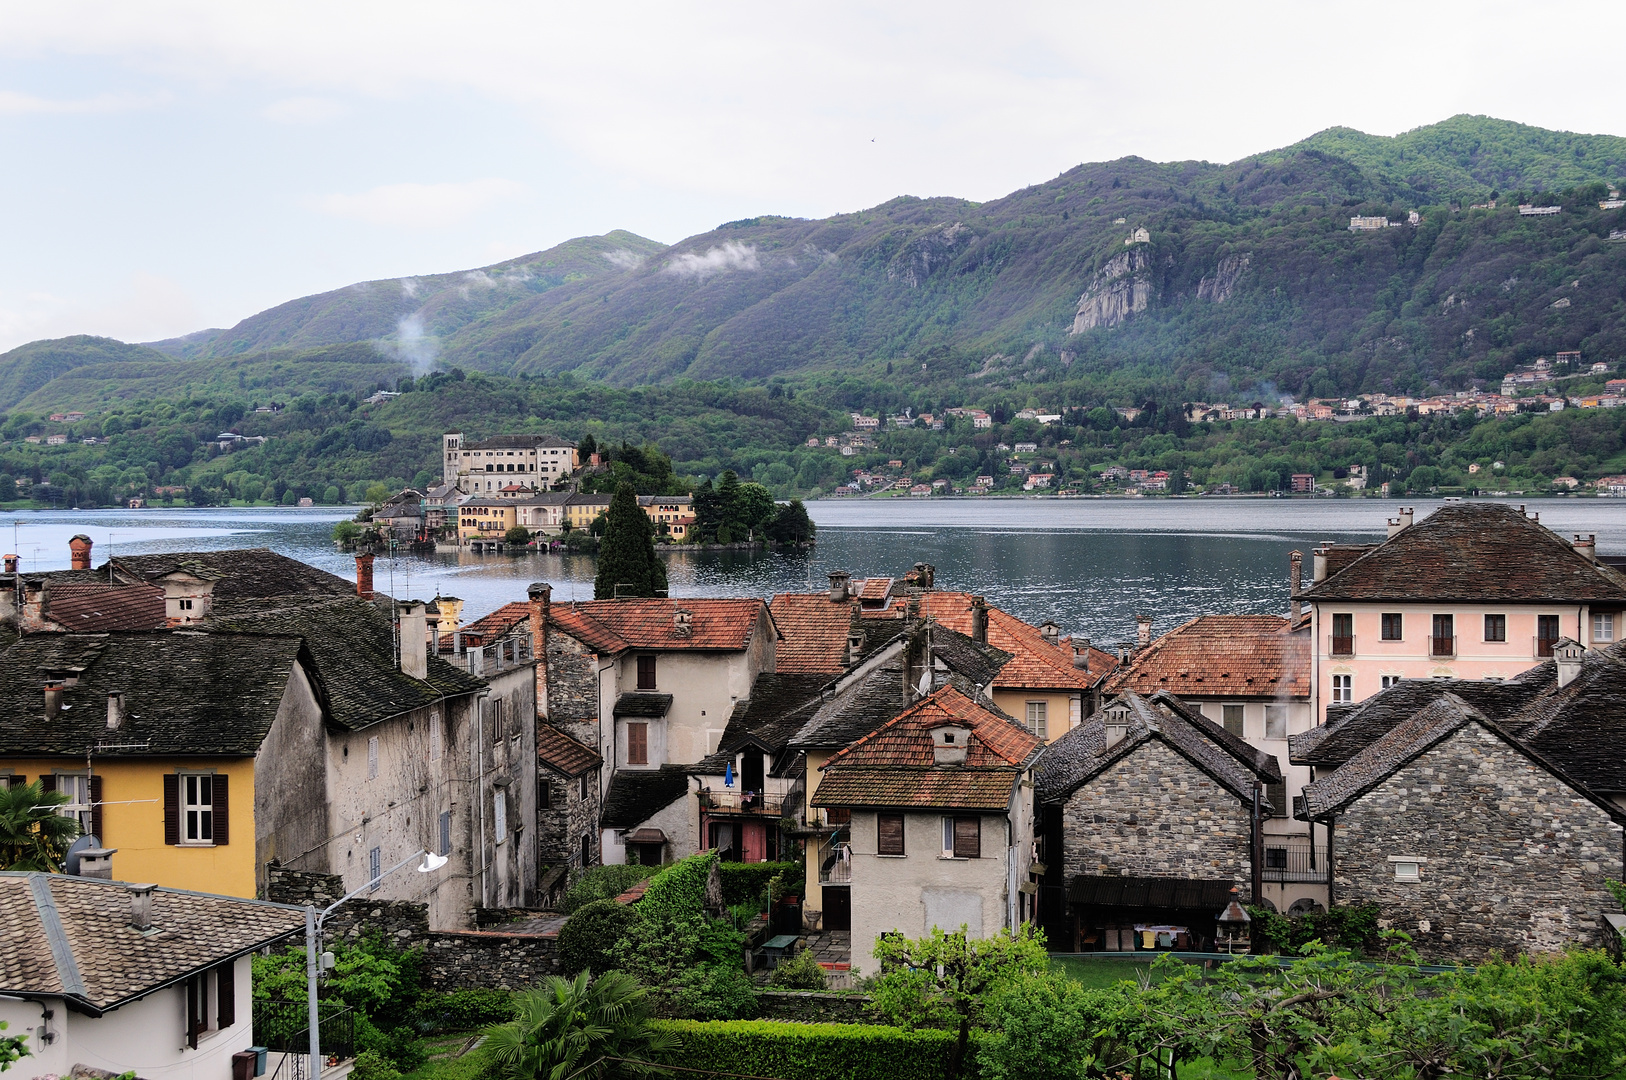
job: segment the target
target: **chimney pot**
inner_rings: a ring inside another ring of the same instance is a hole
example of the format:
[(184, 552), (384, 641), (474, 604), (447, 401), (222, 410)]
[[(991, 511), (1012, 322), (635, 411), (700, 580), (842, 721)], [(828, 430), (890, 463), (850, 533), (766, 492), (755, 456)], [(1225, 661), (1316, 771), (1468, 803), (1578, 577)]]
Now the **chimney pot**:
[(63, 682), (54, 680), (45, 682), (44, 688), (45, 716), (47, 720), (54, 720), (60, 715), (63, 693)]
[(974, 595), (971, 600), (971, 609), (972, 623), (971, 636), (974, 641), (980, 644), (987, 644), (987, 605), (983, 596)]
[(355, 557), (356, 569), (356, 591), (358, 596), (365, 600), (372, 600), (374, 596), (373, 575), (374, 554), (370, 544), (361, 548)]
[(122, 728), (126, 720), (125, 695), (121, 692), (114, 692), (108, 693), (107, 716), (107, 730), (114, 731)]
[(1573, 545), (1576, 551), (1590, 562), (1596, 562), (1596, 543), (1595, 534), (1575, 534)]
[(1153, 615), (1141, 613), (1136, 615), (1137, 629), (1137, 646), (1143, 648), (1150, 644), (1153, 622)]
[(1558, 687), (1562, 688), (1575, 680), (1581, 672), (1583, 655), (1585, 651), (1584, 646), (1570, 638), (1561, 638), (1553, 647)]
[(428, 675), (427, 652), (427, 620), (424, 606), (420, 601), (397, 604), (397, 613), (399, 640), (399, 667), (403, 674), (423, 681)]
[(1060, 627), (1054, 621), (1048, 621), (1039, 627), (1042, 638), (1050, 645), (1055, 646), (1059, 646), (1060, 636)]
[(1290, 553), (1290, 572), (1291, 622), (1296, 624), (1301, 617), (1302, 607), (1299, 597), (1302, 588), (1303, 556), (1302, 552), (1295, 550)]
[(8, 575), (13, 575), (18, 572), (19, 556), (15, 554), (4, 554), (4, 573)]
[(91, 538), (83, 534), (77, 534), (71, 538), (69, 542), (71, 561), (71, 568), (75, 570), (87, 570), (91, 569), (92, 558), (91, 553), (93, 545)]
[(828, 574), (829, 584), (829, 598), (832, 603), (838, 603), (845, 602), (849, 596), (850, 574), (845, 571), (833, 571)]
[(153, 925), (152, 912), (152, 899), (156, 884), (131, 884), (126, 886), (130, 896), (131, 904), (129, 925), (139, 931), (150, 931)]

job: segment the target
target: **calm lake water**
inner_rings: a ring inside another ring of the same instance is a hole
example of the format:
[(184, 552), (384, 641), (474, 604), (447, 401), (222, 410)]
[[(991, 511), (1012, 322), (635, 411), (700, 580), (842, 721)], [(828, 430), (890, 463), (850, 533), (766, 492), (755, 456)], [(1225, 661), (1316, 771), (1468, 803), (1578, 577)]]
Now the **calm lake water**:
[[(906, 500), (809, 502), (808, 509), (820, 529), (817, 550), (806, 556), (677, 553), (667, 557), (673, 595), (756, 596), (825, 586), (828, 570), (843, 569), (858, 577), (902, 574), (917, 561), (934, 564), (940, 586), (982, 592), (995, 604), (1034, 624), (1054, 619), (1062, 628), (1105, 643), (1132, 638), (1137, 611), (1154, 613), (1158, 633), (1200, 613), (1285, 613), (1288, 601), (1288, 554), (1296, 548), (1306, 553), (1321, 540), (1360, 541), (1379, 536), (1400, 502), (1374, 500), (1211, 499), (1195, 500)], [(80, 531), (92, 537), (98, 564), (109, 552), (139, 553), (264, 546), (349, 578), (354, 572), (352, 557), (335, 550), (330, 538), (332, 524), (354, 512), (340, 508), (311, 510), (258, 509), (30, 512), (0, 518), (0, 543), (9, 519), (25, 570), (66, 567), (69, 537)], [(375, 586), (398, 597), (458, 596), (464, 599), (466, 618), (476, 618), (511, 600), (523, 600), (528, 581), (552, 582), (557, 600), (590, 599), (594, 560), (580, 556), (462, 556), (379, 558), (375, 567)], [(1548, 499), (1525, 504), (1557, 532), (1596, 532), (1601, 553), (1626, 553), (1626, 500)], [(1416, 502), (1419, 519), (1440, 504)]]

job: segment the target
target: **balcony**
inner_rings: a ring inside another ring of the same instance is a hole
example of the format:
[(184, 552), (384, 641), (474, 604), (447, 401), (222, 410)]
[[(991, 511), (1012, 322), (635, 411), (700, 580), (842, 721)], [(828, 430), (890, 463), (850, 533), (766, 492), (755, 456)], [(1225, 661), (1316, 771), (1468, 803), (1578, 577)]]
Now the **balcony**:
[(1452, 658), (1456, 656), (1455, 635), (1451, 636), (1431, 636), (1429, 640), (1429, 657), (1434, 658)]
[(844, 843), (822, 844), (819, 851), (819, 881), (821, 885), (845, 885), (851, 883), (852, 864), (848, 845)]
[(1274, 883), (1300, 882), (1305, 883), (1326, 881), (1325, 847), (1278, 847), (1268, 846), (1268, 838), (1262, 870), (1263, 881)]
[(1534, 642), (1534, 657), (1539, 658), (1551, 658), (1554, 654), (1554, 648), (1559, 638), (1535, 637)]
[(1355, 649), (1355, 639), (1353, 635), (1346, 636), (1332, 635), (1329, 639), (1329, 655), (1335, 657), (1349, 657), (1354, 655)]
[(744, 816), (778, 818), (783, 816), (784, 795), (747, 792), (701, 790), (698, 794), (701, 809), (711, 816)]

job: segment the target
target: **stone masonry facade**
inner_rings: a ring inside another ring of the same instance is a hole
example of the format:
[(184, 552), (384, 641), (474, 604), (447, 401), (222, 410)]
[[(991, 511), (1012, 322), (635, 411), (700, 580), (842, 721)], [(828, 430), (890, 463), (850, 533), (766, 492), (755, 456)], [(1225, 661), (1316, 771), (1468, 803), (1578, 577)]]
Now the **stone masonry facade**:
[(597, 769), (582, 778), (568, 779), (545, 767), (540, 770), (539, 785), (549, 789), (549, 809), (538, 810), (538, 839), (542, 872), (557, 866), (581, 867), (582, 863), (582, 837), (587, 836), (589, 843), (587, 865), (594, 865), (598, 861), (600, 796)]
[(1062, 808), (1063, 859), (1066, 876), (1114, 874), (1235, 881), (1245, 895), (1249, 891), (1251, 812), (1240, 799), (1166, 744), (1156, 739), (1146, 742), (1079, 787)]
[[(1339, 904), (1377, 903), (1383, 924), (1410, 933), (1421, 955), (1473, 960), (1492, 954), (1558, 950), (1570, 945), (1600, 946), (1609, 927), (1601, 916), (1621, 909), (1605, 887), (1605, 879), (1621, 879), (1623, 833), (1607, 813), (1483, 727), (1471, 723), (1397, 771), (1338, 816), (1334, 844), (1336, 899)], [(1421, 859), (1417, 881), (1397, 881), (1393, 858)]]
[(551, 624), (546, 635), (546, 701), (539, 703), (545, 719), (587, 746), (602, 750), (599, 723), (599, 682), (597, 656), (590, 648)]

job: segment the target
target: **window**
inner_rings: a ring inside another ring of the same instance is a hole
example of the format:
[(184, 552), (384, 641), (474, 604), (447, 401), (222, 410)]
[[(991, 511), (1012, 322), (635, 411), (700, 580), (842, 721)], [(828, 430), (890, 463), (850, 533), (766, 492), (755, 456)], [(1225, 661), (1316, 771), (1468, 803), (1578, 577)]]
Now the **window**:
[(441, 732), (437, 717), (432, 717), (430, 722), (429, 745), (429, 761), (434, 762), (439, 760), (442, 753)]
[(592, 842), (590, 834), (584, 833), (581, 838), (580, 845), (581, 863), (584, 867), (590, 865), (592, 861)]
[(1398, 641), (1403, 639), (1403, 615), (1399, 613), (1382, 613), (1381, 618), (1381, 639), (1386, 640)]
[(1030, 731), (1041, 739), (1048, 739), (1047, 702), (1043, 701), (1028, 701), (1026, 705), (1026, 713), (1027, 725)]
[(213, 842), (214, 836), (213, 775), (190, 774), (181, 776), (182, 798), (182, 842), (190, 844), (208, 844)]
[(1506, 642), (1506, 614), (1485, 614), (1484, 619), (1484, 642)]
[[(505, 726), (504, 703), (503, 699), (492, 699), (488, 702), (491, 721), (493, 743), (503, 738)], [(500, 646), (498, 656), (500, 661), (502, 654)]]
[(1238, 737), (1245, 737), (1244, 705), (1227, 704), (1222, 706), (1223, 725), (1226, 731)]
[(451, 828), (452, 816), (450, 810), (439, 813), (439, 854), (443, 856), (449, 856), (451, 852)]
[(973, 859), (980, 858), (980, 816), (964, 816), (943, 819), (944, 841), (943, 846), (945, 855), (951, 855), (955, 858)]
[(1614, 638), (1614, 626), (1613, 613), (1595, 613), (1592, 617), (1592, 642), (1612, 642)]
[(1430, 646), (1430, 656), (1447, 657), (1455, 655), (1454, 634), (1454, 617), (1449, 614), (1437, 614), (1432, 616), (1432, 632)]
[(1287, 737), (1287, 707), (1280, 705), (1266, 705), (1265, 710), (1265, 737), (1269, 739), (1283, 739)]
[(179, 610), (184, 611), (192, 611), (194, 608), (194, 599), (180, 599), (177, 601)]
[(629, 765), (645, 765), (649, 764), (648, 745), (648, 724), (641, 722), (628, 722), (627, 727), (627, 761)]
[(881, 855), (902, 856), (906, 854), (905, 849), (904, 814), (877, 813), (877, 853)]
[(1332, 675), (1333, 703), (1352, 703), (1352, 675)]
[(1405, 882), (1416, 882), (1420, 880), (1420, 861), (1393, 859), (1392, 864), (1394, 868), (1394, 877), (1396, 881)]
[(1336, 637), (1348, 638), (1353, 636), (1353, 615), (1349, 613), (1337, 613), (1332, 615), (1332, 634)]
[(1400, 682), (1403, 677), (1396, 675), (1382, 675), (1380, 678), (1380, 685), (1382, 690), (1388, 690)]
[(641, 691), (652, 691), (657, 689), (656, 668), (657, 657), (653, 655), (639, 655), (637, 659), (637, 681), (636, 688)]
[(585, 800), (588, 796), (588, 775), (584, 773), (578, 780), (578, 798)]
[(1290, 818), (1290, 810), (1285, 782), (1267, 782), (1265, 786), (1264, 795), (1271, 805), (1271, 810), (1269, 816), (1277, 818)]
[(506, 792), (498, 789), (494, 794), (494, 844), (501, 845), (507, 840), (507, 807)]
[(56, 774), (55, 779), (55, 791), (67, 797), (67, 802), (57, 808), (57, 812), (62, 816), (76, 819), (80, 825), (81, 833), (93, 833), (93, 800), (91, 792), (91, 777), (80, 774)]
[(381, 848), (375, 846), (369, 850), (368, 856), (369, 868), (369, 891), (376, 891), (380, 886), (382, 873), (381, 858)]
[(552, 785), (551, 779), (544, 774), (540, 780), (537, 791), (538, 809), (546, 810), (553, 808)]
[(374, 779), (378, 777), (379, 757), (379, 747), (378, 736), (368, 738), (367, 767), (367, 779)]
[(1549, 657), (1553, 655), (1553, 646), (1559, 637), (1559, 617), (1555, 615), (1537, 615), (1537, 646), (1536, 653), (1538, 657)]

